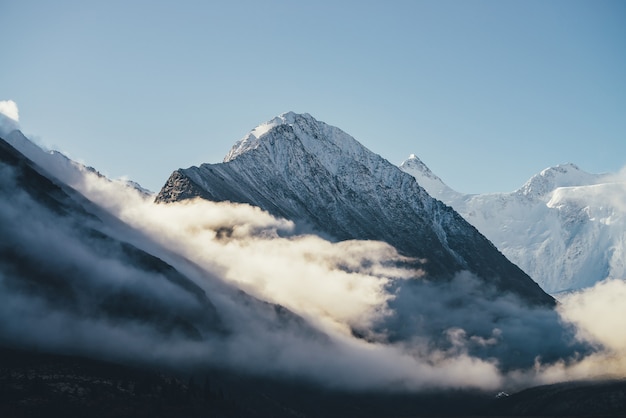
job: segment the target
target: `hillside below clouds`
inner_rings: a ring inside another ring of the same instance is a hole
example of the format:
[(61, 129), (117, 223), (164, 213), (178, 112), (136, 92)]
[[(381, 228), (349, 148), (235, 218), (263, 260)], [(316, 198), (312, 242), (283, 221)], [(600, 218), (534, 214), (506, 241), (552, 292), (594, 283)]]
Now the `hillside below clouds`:
[(475, 195), (463, 194), (452, 190), (414, 154), (401, 164), (400, 168), (415, 177), (418, 183), (434, 197), (451, 206), (495, 244), (504, 254), (538, 282), (545, 291), (552, 294), (590, 287), (596, 283), (606, 279), (626, 279), (626, 174), (602, 175), (586, 173), (574, 164), (568, 164), (547, 168), (527, 181), (522, 187), (513, 192)]

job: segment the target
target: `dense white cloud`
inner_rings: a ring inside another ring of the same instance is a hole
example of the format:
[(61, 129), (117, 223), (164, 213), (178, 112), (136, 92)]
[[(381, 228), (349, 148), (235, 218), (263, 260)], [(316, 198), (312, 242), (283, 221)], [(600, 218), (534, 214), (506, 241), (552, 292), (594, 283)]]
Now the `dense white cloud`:
[(600, 282), (590, 288), (565, 296), (557, 309), (565, 322), (575, 327), (578, 339), (593, 344), (596, 348), (595, 352), (579, 358), (558, 361), (550, 364), (542, 364), (539, 359), (532, 370), (519, 370), (511, 375), (519, 383), (525, 385), (541, 383), (550, 383), (573, 380), (619, 378), (626, 378), (626, 306), (624, 302), (626, 298), (626, 281), (613, 279)]
[(5, 100), (0, 102), (0, 113), (6, 117), (11, 119), (16, 122), (19, 122), (19, 111), (16, 103), (12, 100)]
[(601, 282), (591, 288), (584, 291), (574, 293), (563, 298), (560, 310), (564, 318), (577, 326), (579, 338), (595, 342), (612, 351), (621, 353), (626, 367), (626, 281), (614, 279)]
[(5, 100), (0, 102), (0, 135), (4, 136), (16, 129), (19, 129), (19, 113), (17, 105), (13, 100)]

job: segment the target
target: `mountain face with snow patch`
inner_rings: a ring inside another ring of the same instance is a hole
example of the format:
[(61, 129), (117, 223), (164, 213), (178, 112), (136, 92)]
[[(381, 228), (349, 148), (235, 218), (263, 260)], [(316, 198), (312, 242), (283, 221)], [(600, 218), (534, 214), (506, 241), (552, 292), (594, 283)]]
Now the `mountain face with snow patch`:
[(416, 157), (413, 155), (399, 166), (404, 171), (414, 176), (419, 184), (433, 196), (451, 206), (495, 244), (507, 257), (519, 266), (541, 285), (544, 290), (552, 294), (584, 288), (608, 278), (626, 279), (626, 181), (616, 176), (589, 174), (572, 164), (561, 165), (549, 168), (534, 176), (519, 189), (510, 193), (498, 193), (475, 195), (462, 194), (451, 189), (437, 177)]
[(258, 127), (234, 145), (222, 163), (176, 170), (170, 177), (156, 198), (157, 202), (172, 202), (197, 197), (215, 201), (227, 201), (252, 204), (278, 216), (293, 220), (299, 226), (335, 240), (363, 239), (384, 241), (394, 246), (403, 254), (420, 260), (419, 265), (431, 279), (449, 278), (466, 269), (505, 292), (511, 292), (532, 304), (550, 304), (554, 302), (526, 274), (508, 260), (484, 237), (451, 208), (434, 199), (408, 175), (381, 157), (371, 152), (343, 131), (316, 120), (308, 114), (286, 113)]

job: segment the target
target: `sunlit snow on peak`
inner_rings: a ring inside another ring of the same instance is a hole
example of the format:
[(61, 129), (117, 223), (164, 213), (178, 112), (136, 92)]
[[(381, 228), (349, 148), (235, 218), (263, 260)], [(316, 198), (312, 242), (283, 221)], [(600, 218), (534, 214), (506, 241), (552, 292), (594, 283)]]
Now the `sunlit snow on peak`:
[(526, 182), (519, 190), (520, 193), (531, 198), (540, 198), (544, 196), (548, 193), (559, 187), (566, 187), (597, 184), (603, 175), (591, 174), (584, 171), (574, 164), (569, 163), (546, 168)]
[(260, 125), (255, 128), (243, 138), (234, 145), (224, 159), (224, 162), (228, 162), (251, 150), (258, 148), (264, 138), (275, 128), (282, 125), (286, 125), (292, 127), (295, 135), (300, 139), (309, 150), (324, 148), (320, 142), (324, 142), (350, 155), (359, 154), (363, 153), (363, 147), (353, 138), (339, 129), (317, 120), (308, 113), (304, 113), (300, 114), (292, 112), (286, 112)]
[(309, 119), (314, 119), (307, 113), (300, 115), (290, 111), (281, 114), (266, 122), (260, 124), (234, 145), (224, 159), (225, 163), (248, 151), (259, 146), (259, 140), (271, 130), (278, 126), (287, 124), (292, 126), (295, 122), (297, 117), (300, 116)]

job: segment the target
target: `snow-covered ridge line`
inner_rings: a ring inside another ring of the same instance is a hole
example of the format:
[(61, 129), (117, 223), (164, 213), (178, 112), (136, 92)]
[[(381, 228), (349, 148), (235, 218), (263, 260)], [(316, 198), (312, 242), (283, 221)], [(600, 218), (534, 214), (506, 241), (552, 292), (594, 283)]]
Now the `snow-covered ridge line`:
[(579, 186), (586, 186), (601, 183), (603, 178), (607, 175), (597, 174), (592, 174), (585, 172), (573, 163), (568, 163), (544, 169), (538, 174), (530, 178), (517, 192), (529, 197), (540, 198), (560, 187)]
[(496, 193), (476, 195), (463, 194), (452, 190), (422, 163), (416, 164), (412, 156), (399, 167), (414, 176), (419, 184), (435, 197), (454, 208), (488, 238), (510, 259), (522, 268), (549, 293), (554, 295), (564, 292), (585, 288), (605, 279), (626, 279), (626, 240), (623, 235), (626, 228), (626, 181), (623, 176), (608, 174), (591, 174), (570, 163), (547, 168), (532, 177), (518, 190), (508, 193)]
[[(85, 182), (84, 177), (88, 175), (95, 175), (102, 178), (106, 177), (92, 167), (86, 166), (71, 159), (59, 151), (48, 151), (43, 149), (31, 141), (20, 130), (14, 130), (7, 134), (4, 139), (12, 146), (49, 173), (49, 174), (74, 188), (80, 189)], [(146, 196), (153, 195), (154, 193), (144, 188), (138, 183), (125, 179), (112, 180), (107, 178), (107, 180), (120, 183), (127, 187), (133, 188)]]

